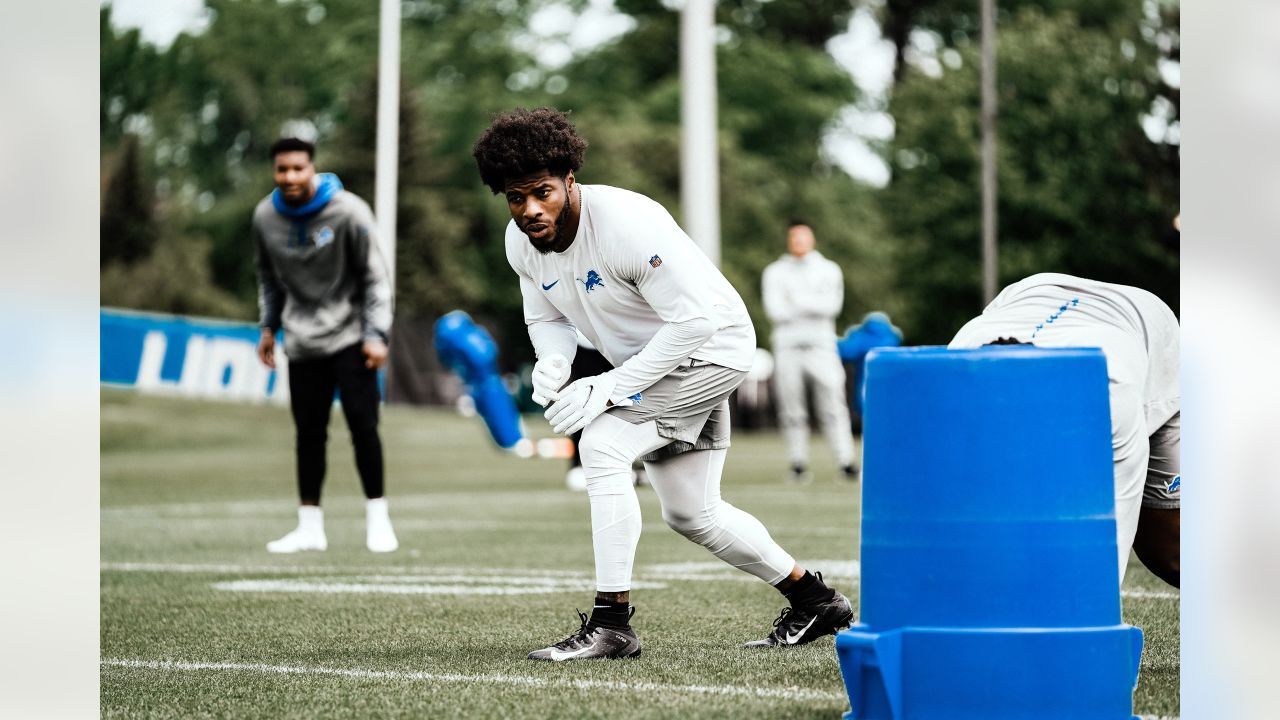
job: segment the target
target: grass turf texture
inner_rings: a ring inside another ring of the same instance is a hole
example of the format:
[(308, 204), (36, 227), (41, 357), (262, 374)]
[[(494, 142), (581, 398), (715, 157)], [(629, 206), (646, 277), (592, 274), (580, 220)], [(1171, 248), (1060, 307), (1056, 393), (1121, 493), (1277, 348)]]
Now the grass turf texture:
[[(524, 655), (577, 629), (574, 607), (587, 609), (592, 598), (589, 516), (585, 495), (563, 490), (564, 461), (517, 459), (492, 448), (479, 422), (439, 411), (387, 407), (383, 423), (388, 495), (402, 550), (377, 556), (363, 549), (363, 507), (346, 428), (334, 412), (325, 499), (329, 552), (270, 556), (263, 546), (296, 523), (291, 421), (283, 408), (188, 401), (102, 391), (101, 700), (104, 717), (608, 717), (754, 717), (835, 718), (848, 709), (831, 638), (783, 651), (743, 651), (741, 642), (763, 637), (784, 601), (775, 591), (725, 565), (665, 527), (652, 489), (640, 489), (645, 528), (636, 560), (637, 581), (635, 626), (645, 645), (638, 661), (552, 664), (526, 661)], [(857, 551), (857, 486), (837, 481), (828, 454), (814, 443), (815, 483), (803, 487), (782, 484), (786, 461), (778, 435), (738, 433), (728, 457), (724, 498), (757, 516), (801, 563), (834, 570), (827, 579), (857, 602), (857, 586), (848, 568)], [(1147, 634), (1134, 712), (1155, 716), (1178, 715), (1178, 604), (1176, 596), (1125, 598), (1124, 618)], [(1165, 594), (1169, 589), (1133, 560), (1124, 589)], [(511, 595), (487, 594), (519, 584), (543, 592)], [(294, 584), (253, 590), (252, 581)], [(534, 432), (547, 433), (540, 418), (529, 418)]]

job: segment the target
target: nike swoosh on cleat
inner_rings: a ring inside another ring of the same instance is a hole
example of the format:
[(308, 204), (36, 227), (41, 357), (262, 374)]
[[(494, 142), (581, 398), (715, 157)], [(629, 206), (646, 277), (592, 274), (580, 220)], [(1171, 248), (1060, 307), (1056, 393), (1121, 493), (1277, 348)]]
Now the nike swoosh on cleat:
[(788, 633), (785, 638), (787, 644), (795, 644), (814, 623), (817, 619), (817, 616), (816, 616), (810, 620), (808, 624), (794, 634)]
[(556, 650), (552, 650), (549, 658), (553, 661), (561, 661), (571, 659), (591, 650), (592, 648), (588, 646), (572, 652), (563, 652)]
[(549, 284), (542, 284), (542, 288), (544, 291), (548, 291), (553, 288), (557, 283), (558, 285), (559, 279)]

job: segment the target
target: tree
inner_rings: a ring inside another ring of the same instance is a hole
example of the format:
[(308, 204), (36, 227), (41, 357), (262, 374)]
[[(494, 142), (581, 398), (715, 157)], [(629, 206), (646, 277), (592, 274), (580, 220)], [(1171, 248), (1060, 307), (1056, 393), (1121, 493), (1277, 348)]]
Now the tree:
[[(148, 128), (140, 149), (155, 166), (163, 232), (207, 265), (205, 275), (220, 289), (234, 294), (241, 308), (254, 303), (256, 281), (248, 231), (252, 208), (272, 187), (266, 147), (284, 132), (306, 131), (315, 134), (322, 171), (330, 161), (350, 188), (372, 201), (375, 91), (373, 80), (378, 20), (376, 8), (361, 0), (298, 2), (209, 0), (212, 19), (204, 33), (180, 36), (163, 52), (140, 43), (136, 32), (111, 28), (109, 5), (102, 9), (103, 107), (127, 107), (128, 111), (103, 115), (104, 153), (130, 123)], [(500, 227), (491, 233), (489, 203), (470, 165), (469, 146), (491, 112), (519, 103), (504, 83), (509, 74), (531, 62), (513, 49), (508, 35), (523, 26), (529, 7), (479, 2), (405, 3), (399, 232), (400, 312), (427, 315), (463, 305), (508, 316), (511, 304), (487, 277), (503, 260)], [(130, 76), (130, 83), (108, 76), (108, 67)], [(146, 302), (130, 295), (122, 303)]]
[(143, 172), (137, 135), (126, 135), (121, 144), (117, 166), (111, 174), (103, 194), (100, 221), (100, 264), (104, 266), (113, 262), (129, 264), (148, 257), (158, 236), (154, 213), (154, 192)]
[[(764, 339), (768, 331), (759, 296), (759, 272), (781, 253), (787, 219), (803, 216), (814, 225), (822, 251), (845, 267), (845, 324), (871, 309), (888, 310), (914, 341), (943, 341), (980, 308), (978, 261), (977, 3), (966, 0), (889, 0), (880, 11), (885, 30), (905, 58), (915, 32), (934, 33), (944, 62), (939, 78), (901, 61), (889, 104), (898, 135), (884, 150), (895, 176), (884, 191), (861, 186), (837, 170), (820, 152), (821, 137), (843, 108), (860, 100), (856, 86), (823, 48), (846, 25), (854, 4), (846, 0), (722, 0), (717, 4), (723, 270), (743, 295)], [(459, 306), (486, 324), (503, 346), (506, 363), (528, 358), (529, 350), (501, 239), (509, 216), (477, 179), (470, 146), (496, 111), (549, 104), (568, 111), (591, 143), (581, 180), (627, 187), (652, 196), (679, 218), (679, 14), (660, 0), (618, 0), (617, 8), (634, 19), (632, 30), (555, 68), (540, 64), (527, 37), (530, 16), (548, 2), (513, 3), (508, 0), (412, 0), (403, 3), (400, 194), (398, 200), (398, 314), (426, 320)], [(104, 166), (114, 166), (134, 130), (137, 161), (155, 187), (154, 242), (176, 257), (154, 265), (176, 271), (198, 258), (221, 295), (203, 293), (205, 306), (252, 308), (255, 282), (247, 229), (253, 205), (272, 189), (265, 148), (287, 128), (303, 126), (317, 135), (320, 169), (335, 169), (351, 189), (372, 201), (377, 13), (365, 0), (210, 0), (210, 27), (160, 50), (110, 26), (110, 7), (102, 8), (102, 130)], [(1177, 148), (1145, 138), (1137, 119), (1165, 101), (1168, 117), (1177, 118), (1177, 90), (1163, 83), (1156, 68), (1161, 59), (1177, 59), (1176, 6), (1164, 0), (1139, 4), (1084, 0), (1001, 0), (1000, 70), (1001, 281), (1050, 268), (1148, 287), (1176, 304), (1176, 260), (1156, 244), (1177, 204)]]
[(132, 118), (138, 117), (146, 112), (152, 99), (161, 65), (160, 55), (155, 48), (142, 40), (140, 32), (136, 29), (118, 32), (111, 25), (111, 6), (105, 5), (100, 8), (100, 135), (104, 149), (114, 147), (126, 134), (125, 124)]
[[(1056, 271), (1147, 288), (1177, 309), (1177, 265), (1159, 246), (1159, 236), (1178, 208), (1176, 155), (1145, 137), (1138, 118), (1150, 108), (1157, 86), (1154, 65), (1107, 28), (1085, 29), (1071, 12), (1046, 13), (1029, 7), (1006, 19), (1000, 29), (998, 67), (1000, 111), (999, 173), (1000, 281), (1003, 285), (1035, 272)], [(957, 45), (959, 67), (946, 67), (937, 78), (910, 67), (894, 91), (891, 109), (897, 122), (893, 159), (894, 178), (882, 197), (885, 216), (901, 245), (898, 276), (907, 295), (908, 313), (902, 324), (913, 342), (944, 342), (982, 307), (979, 266), (978, 47), (971, 41)]]
[[(441, 134), (425, 120), (417, 89), (402, 83), (399, 118), (396, 276), (397, 318), (432, 320), (456, 308), (484, 306), (490, 291), (478, 272), (483, 267), (472, 232), (478, 213), (470, 188), (451, 187), (457, 160), (438, 160), (431, 153)], [(366, 81), (354, 88), (349, 116), (332, 144), (333, 167), (349, 189), (373, 201), (377, 94), (376, 71), (371, 70)]]
[[(834, 169), (819, 153), (823, 133), (842, 108), (858, 99), (851, 79), (824, 50), (826, 40), (844, 29), (852, 6), (847, 2), (762, 3), (745, 0), (718, 3), (717, 21), (725, 31), (717, 52), (721, 179), (722, 271), (742, 294), (765, 343), (768, 325), (759, 293), (762, 269), (782, 253), (788, 219), (802, 215), (815, 226), (821, 250), (845, 266), (846, 302), (842, 320), (849, 324), (871, 309), (898, 310), (884, 226), (875, 212), (872, 191)], [(628, 0), (617, 6), (637, 20), (633, 31), (575, 61), (558, 73), (569, 80), (567, 90), (554, 99), (557, 107), (572, 109), (574, 121), (591, 143), (580, 179), (623, 186), (650, 195), (681, 219), (679, 161), (679, 15), (655, 0)]]

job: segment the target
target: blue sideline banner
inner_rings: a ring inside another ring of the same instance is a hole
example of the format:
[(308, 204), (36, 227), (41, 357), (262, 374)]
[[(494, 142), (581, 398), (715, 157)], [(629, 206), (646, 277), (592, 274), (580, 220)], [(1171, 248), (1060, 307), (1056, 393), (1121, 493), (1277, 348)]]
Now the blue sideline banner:
[(140, 391), (183, 395), (193, 397), (288, 404), (287, 359), (283, 352), (282, 338), (278, 337), (276, 347), (276, 370), (271, 370), (258, 361), (256, 347), (261, 332), (255, 324), (103, 308), (100, 312), (100, 378), (103, 385), (131, 387)]

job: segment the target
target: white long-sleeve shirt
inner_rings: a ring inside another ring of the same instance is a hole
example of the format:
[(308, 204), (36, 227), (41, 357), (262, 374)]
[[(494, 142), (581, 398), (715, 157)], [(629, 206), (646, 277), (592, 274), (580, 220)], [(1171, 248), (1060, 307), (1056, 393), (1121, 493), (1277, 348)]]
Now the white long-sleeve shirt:
[(1146, 436), (1154, 432), (1167, 421), (1179, 405), (1179, 324), (1169, 307), (1151, 293), (1142, 289), (1054, 273), (1037, 273), (1003, 289), (981, 314), (962, 327), (950, 344), (952, 348), (976, 348), (1003, 336), (1043, 347), (1100, 347), (1105, 355), (1112, 384), (1133, 384), (1143, 403), (1143, 423)]
[(842, 270), (836, 263), (827, 259), (814, 249), (799, 257), (787, 253), (766, 267), (762, 280), (763, 299), (766, 312), (773, 325), (772, 344), (774, 348), (804, 345), (834, 345), (836, 339), (835, 320), (842, 308), (844, 295)]
[(744, 371), (750, 368), (756, 345), (754, 328), (740, 295), (662, 206), (643, 195), (610, 186), (581, 184), (581, 215), (574, 243), (562, 253), (539, 253), (513, 221), (507, 225), (505, 240), (508, 261), (519, 277), (526, 323), (537, 356), (556, 352), (572, 359), (577, 350), (575, 327), (616, 367), (611, 373), (618, 381), (612, 400), (619, 401), (644, 390), (690, 358)]
[(1107, 361), (1120, 570), (1122, 579), (1138, 518), (1150, 451), (1149, 437), (1180, 411), (1179, 372), (1180, 333), (1177, 318), (1163, 302), (1146, 290), (1059, 274), (1041, 273), (1008, 286), (978, 316), (962, 327), (950, 344), (951, 348), (976, 348), (1000, 338), (1011, 338), (1043, 347), (1100, 347)]

